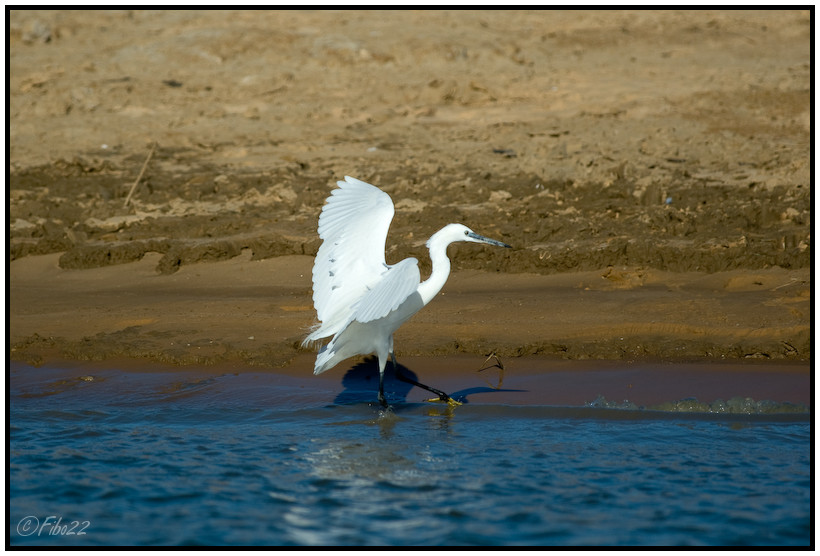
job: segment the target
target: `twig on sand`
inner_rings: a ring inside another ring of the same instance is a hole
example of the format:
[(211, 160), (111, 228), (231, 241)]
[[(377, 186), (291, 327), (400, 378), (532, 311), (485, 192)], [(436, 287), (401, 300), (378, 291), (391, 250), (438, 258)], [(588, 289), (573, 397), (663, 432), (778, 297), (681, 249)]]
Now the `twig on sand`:
[[(484, 362), (482, 366), (477, 372), (481, 372), (488, 369), (496, 367), (499, 369), (498, 385), (494, 386), (485, 378), (485, 382), (492, 388), (497, 390), (501, 388), (503, 381), (505, 368), (503, 364), (494, 351), (489, 354), (487, 358)], [(487, 366), (487, 364), (491, 359), (495, 359), (496, 364)]]
[(156, 142), (153, 142), (149, 153), (145, 161), (139, 174), (131, 188), (125, 200), (124, 207), (127, 207), (129, 204), (132, 196), (143, 175), (152, 156), (156, 148), (157, 144)]
[[(497, 367), (504, 371), (504, 365), (497, 356), (495, 351), (492, 351), (487, 357), (481, 367), (477, 372), (480, 372), (490, 368)], [(496, 363), (492, 365), (487, 366), (487, 364), (491, 359), (495, 359)]]
[(771, 289), (769, 290), (771, 291), (775, 291), (781, 288), (787, 287), (792, 285), (796, 283), (797, 282), (806, 283), (798, 278), (791, 278), (789, 282), (786, 283)]

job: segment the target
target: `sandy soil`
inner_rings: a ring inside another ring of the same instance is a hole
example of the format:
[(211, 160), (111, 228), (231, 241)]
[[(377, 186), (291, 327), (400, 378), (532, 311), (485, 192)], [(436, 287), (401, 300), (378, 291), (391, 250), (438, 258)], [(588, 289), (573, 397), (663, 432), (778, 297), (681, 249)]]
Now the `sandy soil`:
[[(351, 175), (384, 187), (398, 207), (387, 245), (388, 263), (412, 255), (429, 271), (424, 240), (452, 220), (515, 246), (510, 251), (465, 245), (450, 247), (454, 273), (440, 296), (397, 333), (398, 355), (548, 356), (575, 359), (781, 359), (807, 362), (810, 358), (810, 24), (808, 11), (588, 12), (328, 12), (12, 11), (10, 21), (10, 338), (12, 359), (41, 364), (54, 359), (104, 360), (124, 357), (161, 363), (282, 366), (306, 355), (297, 345), (312, 320), (310, 272), (319, 211), (335, 180)], [(150, 152), (150, 159), (127, 207), (124, 203)]]

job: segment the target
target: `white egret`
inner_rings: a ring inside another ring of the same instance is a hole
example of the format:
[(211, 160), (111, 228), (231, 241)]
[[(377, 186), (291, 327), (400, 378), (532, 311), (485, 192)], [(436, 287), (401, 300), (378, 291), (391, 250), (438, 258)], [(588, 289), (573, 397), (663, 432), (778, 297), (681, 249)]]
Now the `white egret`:
[(482, 243), (509, 248), (508, 244), (480, 236), (462, 224), (449, 224), (431, 236), (427, 243), (432, 263), (432, 272), (428, 279), (421, 283), (417, 258), (407, 258), (393, 265), (385, 263), (385, 246), (388, 229), (394, 214), (394, 206), (389, 195), (372, 185), (351, 177), (345, 177), (327, 199), (319, 217), (318, 232), (323, 242), (318, 250), (313, 268), (313, 299), (319, 322), (303, 342), (303, 346), (333, 336), (320, 350), (315, 361), (314, 374), (320, 374), (352, 356), (376, 353), (379, 363), (379, 402), (387, 408), (384, 392), (384, 371), (390, 355), (397, 378), (435, 393), (441, 401), (456, 404), (446, 393), (417, 382), (401, 374), (396, 363), (393, 346), (393, 334), (401, 325), (433, 299), (443, 286), (450, 272), (450, 262), (445, 251), (450, 243), (461, 241)]

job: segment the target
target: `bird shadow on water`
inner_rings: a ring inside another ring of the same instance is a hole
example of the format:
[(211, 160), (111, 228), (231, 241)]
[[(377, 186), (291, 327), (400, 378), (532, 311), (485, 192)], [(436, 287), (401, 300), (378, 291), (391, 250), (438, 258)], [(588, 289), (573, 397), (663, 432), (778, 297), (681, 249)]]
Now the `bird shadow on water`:
[[(378, 358), (372, 356), (367, 358), (348, 369), (342, 379), (343, 391), (338, 394), (333, 403), (338, 404), (347, 404), (365, 402), (377, 402), (377, 397), (379, 382), (379, 371)], [(392, 368), (392, 364), (388, 363), (385, 373), (384, 382), (385, 394), (389, 401), (396, 403), (404, 403), (412, 385), (398, 380)], [(403, 366), (399, 365), (406, 376), (416, 379), (415, 373)]]
[[(334, 401), (335, 404), (348, 404), (365, 402), (372, 403), (377, 403), (377, 396), (379, 381), (379, 371), (378, 358), (370, 356), (347, 370), (342, 379), (343, 391), (338, 394)], [(396, 377), (391, 363), (388, 363), (385, 370), (384, 385), (385, 395), (391, 404), (407, 403), (407, 394), (416, 386), (400, 380)], [(479, 393), (504, 392), (522, 392), (526, 390), (494, 388), (485, 386), (477, 386), (449, 393), (450, 397), (464, 404), (470, 404), (468, 396)], [(399, 363), (400, 372), (407, 378), (418, 381), (417, 375), (410, 369)], [(431, 392), (430, 397), (434, 396)]]

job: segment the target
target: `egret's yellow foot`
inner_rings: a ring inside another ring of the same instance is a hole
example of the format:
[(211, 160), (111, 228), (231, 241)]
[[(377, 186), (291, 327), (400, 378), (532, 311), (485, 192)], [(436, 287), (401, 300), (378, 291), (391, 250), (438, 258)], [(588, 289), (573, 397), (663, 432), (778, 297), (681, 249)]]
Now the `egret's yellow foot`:
[(452, 408), (462, 405), (462, 403), (453, 399), (454, 398), (448, 397), (445, 399), (441, 397), (436, 398), (432, 398), (425, 401), (430, 402), (441, 402), (446, 403)]

